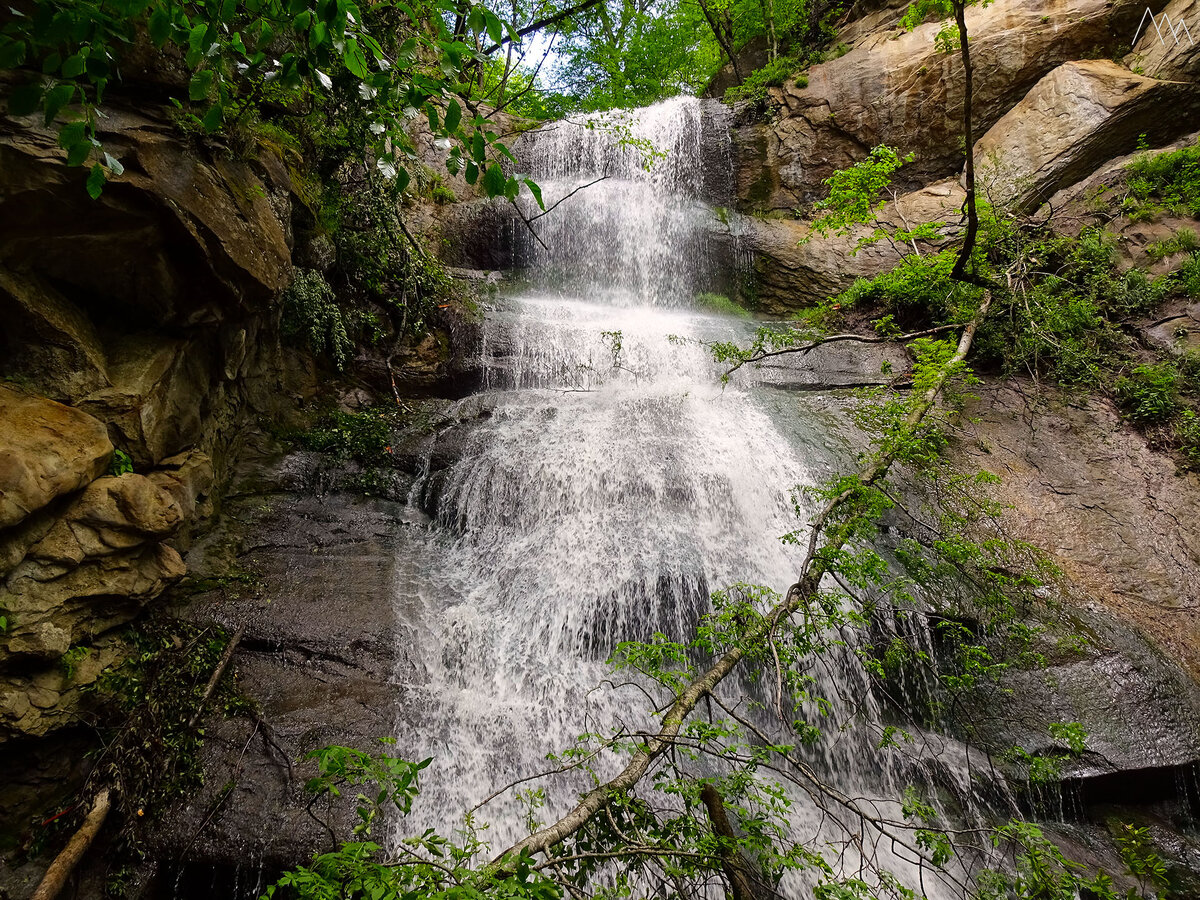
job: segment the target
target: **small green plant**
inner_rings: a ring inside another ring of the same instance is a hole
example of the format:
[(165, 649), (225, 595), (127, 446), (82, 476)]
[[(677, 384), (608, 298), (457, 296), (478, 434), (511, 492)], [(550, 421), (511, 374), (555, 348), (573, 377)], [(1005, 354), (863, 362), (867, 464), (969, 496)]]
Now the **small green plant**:
[(1188, 468), (1195, 470), (1200, 469), (1200, 416), (1191, 410), (1187, 410), (1179, 417), (1175, 427), (1176, 438), (1179, 443), (1180, 451), (1184, 458)]
[(76, 646), (71, 648), (59, 658), (59, 665), (68, 681), (72, 681), (79, 663), (90, 654), (91, 648), (84, 646)]
[(458, 198), (454, 191), (450, 188), (442, 184), (435, 184), (431, 191), (431, 197), (435, 203), (442, 205), (451, 204), (457, 202)]
[(1200, 243), (1194, 230), (1184, 228), (1177, 231), (1172, 237), (1147, 245), (1147, 252), (1153, 260), (1160, 260), (1178, 253), (1193, 252), (1200, 248)]
[(1174, 275), (1175, 280), (1190, 298), (1200, 298), (1200, 254), (1192, 254), (1184, 263)]
[(344, 459), (353, 459), (367, 463), (382, 463), (391, 458), (394, 429), (398, 424), (398, 412), (388, 409), (374, 409), (361, 412), (349, 412), (337, 411), (322, 416), (312, 428), (296, 436), (298, 443), (307, 449), (329, 453)]
[(1127, 166), (1129, 191), (1135, 203), (1135, 211), (1148, 210), (1151, 217), (1159, 211), (1166, 210), (1178, 215), (1200, 216), (1200, 143), (1177, 150), (1154, 155), (1143, 150)]
[(115, 449), (109, 465), (108, 474), (114, 476), (118, 476), (129, 473), (134, 471), (133, 463), (131, 457), (124, 451), (120, 449)]
[(1118, 379), (1115, 388), (1118, 403), (1128, 418), (1139, 424), (1156, 424), (1168, 422), (1180, 409), (1178, 393), (1179, 372), (1171, 362), (1138, 366), (1129, 374)]
[(705, 292), (696, 296), (695, 301), (697, 307), (721, 315), (742, 318), (751, 318), (751, 313), (735, 301), (724, 295), (710, 292)]
[(762, 103), (767, 99), (769, 88), (782, 86), (789, 78), (794, 77), (798, 88), (805, 88), (808, 84), (807, 77), (800, 72), (810, 64), (806, 55), (796, 56), (781, 56), (750, 73), (741, 84), (728, 89), (725, 94), (726, 102), (747, 101)]

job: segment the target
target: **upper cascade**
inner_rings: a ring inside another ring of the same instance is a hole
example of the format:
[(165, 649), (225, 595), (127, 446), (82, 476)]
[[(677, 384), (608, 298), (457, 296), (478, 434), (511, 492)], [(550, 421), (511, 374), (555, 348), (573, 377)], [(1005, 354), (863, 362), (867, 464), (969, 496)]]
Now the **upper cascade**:
[[(720, 223), (714, 207), (724, 206), (732, 172), (727, 109), (717, 102), (682, 96), (638, 110), (612, 112), (552, 123), (522, 137), (515, 147), (522, 165), (541, 186), (546, 208), (558, 203), (552, 214), (536, 219), (522, 237), (521, 253), (544, 285), (560, 285), (568, 280), (595, 299), (619, 305), (687, 306), (696, 293), (710, 289), (721, 275), (721, 248), (714, 239)], [(541, 211), (526, 200), (525, 213), (530, 219)]]

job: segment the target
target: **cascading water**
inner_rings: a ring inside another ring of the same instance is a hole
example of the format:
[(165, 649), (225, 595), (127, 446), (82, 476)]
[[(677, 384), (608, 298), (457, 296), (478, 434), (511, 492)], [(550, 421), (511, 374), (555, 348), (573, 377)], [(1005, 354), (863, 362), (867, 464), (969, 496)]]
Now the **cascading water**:
[[(570, 747), (581, 733), (644, 727), (645, 703), (640, 694), (613, 689), (604, 661), (619, 641), (645, 639), (656, 632), (686, 640), (709, 605), (711, 591), (742, 581), (783, 590), (794, 580), (801, 551), (778, 540), (797, 526), (789, 489), (823, 478), (832, 464), (831, 453), (820, 453), (819, 422), (786, 425), (780, 407), (796, 418), (795, 400), (747, 382), (722, 388), (719, 369), (699, 341), (745, 336), (746, 325), (694, 309), (693, 297), (721, 280), (711, 236), (718, 230), (713, 183), (729, 182), (727, 144), (710, 137), (723, 132), (722, 111), (694, 99), (676, 99), (628, 116), (615, 134), (595, 121), (551, 126), (527, 137), (518, 150), (550, 205), (568, 198), (535, 225), (541, 242), (528, 241), (536, 286), (503, 300), (487, 318), (483, 352), (487, 383), (483, 394), (465, 401), (488, 411), (456, 465), (417, 484), (413, 498), (435, 518), (429, 543), (414, 554), (405, 582), (398, 587), (401, 618), (418, 629), (418, 651), (428, 677), (400, 718), (400, 747), (415, 757), (432, 756), (414, 826), (453, 829), (465, 811), (507, 783), (548, 769), (546, 754)], [(855, 796), (888, 780), (865, 746), (835, 733), (811, 751), (823, 774)], [(512, 792), (485, 810), (494, 849), (506, 846), (525, 827)], [(834, 666), (820, 686), (828, 696), (855, 692), (859, 703), (870, 700), (861, 679)], [(647, 172), (642, 165), (646, 141), (667, 154)], [(807, 834), (821, 834), (820, 813), (794, 822)], [(539, 815), (546, 821), (563, 810), (554, 804)]]

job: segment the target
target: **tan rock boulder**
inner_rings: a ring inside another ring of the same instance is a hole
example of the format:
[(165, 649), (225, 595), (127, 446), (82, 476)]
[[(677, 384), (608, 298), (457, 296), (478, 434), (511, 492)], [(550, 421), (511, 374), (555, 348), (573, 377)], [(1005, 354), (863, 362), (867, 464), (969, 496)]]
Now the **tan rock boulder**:
[(47, 399), (27, 395), (0, 385), (0, 528), (12, 527), (57, 497), (80, 489), (95, 479), (108, 467), (113, 451), (105, 426), (90, 415)]
[(1031, 210), (1060, 190), (1085, 178), (1119, 152), (1133, 150), (1142, 134), (1155, 144), (1170, 140), (1195, 123), (1192, 117), (1200, 107), (1200, 93), (1188, 84), (1161, 81), (1134, 74), (1110, 60), (1088, 60), (1064, 64), (1043, 78), (1024, 98), (974, 145), (980, 185), (995, 204)]
[[(905, 173), (916, 182), (946, 177), (961, 169), (963, 78), (959, 54), (940, 50), (934, 41), (943, 24), (934, 21), (908, 32), (884, 31), (862, 38), (848, 54), (810, 68), (804, 88), (792, 81), (776, 93), (784, 112), (772, 126), (745, 126), (736, 130), (739, 198), (759, 209), (803, 208), (823, 195), (823, 179), (861, 158), (881, 142), (918, 156)], [(970, 7), (966, 16), (974, 68), (974, 120), (977, 135), (1000, 119), (1042, 76), (1064, 62), (1102, 52), (1132, 37), (1145, 0), (999, 0), (991, 5)], [(1164, 0), (1150, 3), (1159, 10)]]
[(1152, 24), (1147, 16), (1135, 47), (1123, 62), (1133, 71), (1157, 78), (1182, 81), (1200, 81), (1200, 0), (1172, 0)]
[[(874, 227), (861, 226), (848, 235), (823, 237), (811, 235), (808, 223), (792, 219), (743, 219), (742, 243), (753, 252), (759, 307), (764, 313), (783, 315), (817, 302), (846, 288), (857, 278), (874, 276), (891, 269), (910, 248), (905, 246), (898, 249), (885, 239), (859, 248), (858, 242), (872, 234)], [(932, 222), (957, 223), (965, 196), (957, 181), (950, 179), (902, 196), (884, 206), (879, 213), (880, 220), (905, 229)]]
[(0, 604), (10, 616), (10, 628), (0, 639), (0, 664), (16, 657), (54, 661), (71, 647), (133, 619), (144, 604), (160, 595), (168, 586), (186, 573), (186, 567), (178, 552), (162, 543), (154, 543), (123, 552), (87, 559), (77, 566), (28, 558), (11, 573), (0, 593)]

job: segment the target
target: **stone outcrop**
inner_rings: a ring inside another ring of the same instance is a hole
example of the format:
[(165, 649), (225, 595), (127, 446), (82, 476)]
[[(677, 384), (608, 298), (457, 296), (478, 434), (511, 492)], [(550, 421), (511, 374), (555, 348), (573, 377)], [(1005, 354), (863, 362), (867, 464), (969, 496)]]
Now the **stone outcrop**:
[[(186, 571), (179, 553), (166, 542), (206, 503), (213, 479), (212, 465), (204, 454), (198, 453), (168, 461), (169, 466), (146, 475), (130, 473), (96, 479), (52, 515), (36, 516), (29, 526), (1, 534), (8, 559), (0, 586), (0, 604), (10, 625), (0, 638), (0, 671), (9, 673), (0, 682), (0, 741), (15, 734), (41, 734), (69, 722), (71, 710), (48, 700), (46, 681), (55, 679), (58, 661), (73, 648), (89, 643), (133, 619), (145, 604), (157, 597)], [(116, 652), (111, 646), (105, 658), (113, 662)]]
[[(811, 67), (804, 87), (792, 80), (773, 94), (781, 112), (771, 125), (747, 124), (735, 129), (739, 198), (747, 208), (764, 211), (807, 207), (821, 196), (824, 178), (862, 158), (873, 146), (883, 143), (916, 154), (916, 161), (903, 171), (911, 184), (951, 176), (961, 168), (963, 80), (959, 54), (940, 50), (934, 40), (943, 24), (925, 23), (911, 32), (883, 31), (862, 38), (845, 56)], [(1142, 0), (999, 0), (991, 5), (970, 7), (967, 18), (975, 76), (974, 121), (979, 134), (1001, 119), (1041, 77), (1064, 62), (1100, 53), (1129, 40), (1146, 5)]]
[(971, 412), (975, 420), (961, 446), (968, 464), (1000, 474), (1004, 500), (1012, 505), (1012, 517), (1022, 538), (1048, 551), (1079, 593), (1141, 631), (1200, 683), (1200, 481), (1198, 475), (1178, 472), (1172, 460), (1152, 450), (1145, 438), (1129, 430), (1106, 400), (1074, 401), (1039, 394), (1030, 384), (990, 390)]
[(38, 393), (80, 408), (111, 427), (111, 435), (142, 469), (214, 437), (214, 420), (242, 401), (251, 372), (269, 373), (273, 341), (264, 339), (264, 326), (274, 330), (273, 300), (290, 279), (289, 179), (281, 163), (265, 151), (254, 164), (194, 151), (178, 139), (174, 125), (165, 119), (112, 106), (98, 122), (106, 150), (124, 162), (125, 173), (112, 179), (95, 202), (84, 191), (85, 170), (68, 168), (54, 131), (33, 120), (0, 120), (0, 310), (7, 324), (0, 342), (0, 375), (22, 375)]
[(1200, 94), (1189, 84), (1162, 81), (1137, 75), (1108, 59), (1066, 63), (1045, 76), (1028, 94), (977, 142), (974, 149), (980, 186), (994, 203), (1030, 211), (1058, 191), (1090, 175), (1118, 151), (1132, 151), (1142, 137), (1156, 146), (1173, 139), (1194, 123), (1194, 115), (1200, 108)]
[[(819, 236), (810, 233), (809, 224), (799, 220), (776, 218), (742, 218), (737, 225), (742, 246), (753, 251), (757, 308), (767, 314), (784, 315), (797, 308), (817, 302), (846, 288), (855, 278), (875, 276), (894, 267), (904, 253), (912, 251), (908, 245), (898, 249), (885, 239), (860, 247), (858, 241), (870, 237), (875, 228), (861, 225), (846, 235)], [(905, 229), (918, 223), (945, 222), (949, 226), (958, 225), (965, 193), (955, 180), (945, 180), (902, 196), (884, 206), (877, 214), (880, 220), (896, 228)]]
[(4, 424), (0, 438), (0, 530), (14, 526), (61, 495), (76, 491), (100, 475), (108, 467), (113, 451), (105, 425), (83, 412), (43, 398), (27, 396), (0, 384), (0, 421)]
[(1171, 0), (1156, 19), (1157, 27), (1147, 19), (1143, 23), (1139, 39), (1131, 52), (1123, 61), (1131, 70), (1154, 78), (1194, 82), (1200, 79), (1200, 0)]
[[(83, 188), (87, 169), (68, 168), (54, 131), (35, 119), (0, 119), (0, 311), (6, 322), (0, 341), (0, 374), (21, 387), (0, 389), (0, 614), (9, 621), (0, 638), (0, 741), (47, 734), (78, 722), (87, 698), (78, 688), (94, 676), (95, 661), (112, 664), (124, 651), (113, 630), (128, 623), (186, 572), (179, 552), (211, 509), (210, 496), (239, 440), (249, 410), (281, 410), (277, 298), (291, 276), (289, 177), (281, 162), (266, 151), (252, 162), (188, 145), (165, 113), (112, 106), (98, 119), (99, 139), (125, 167), (93, 201)], [(135, 472), (106, 476), (116, 447), (130, 457)]]

